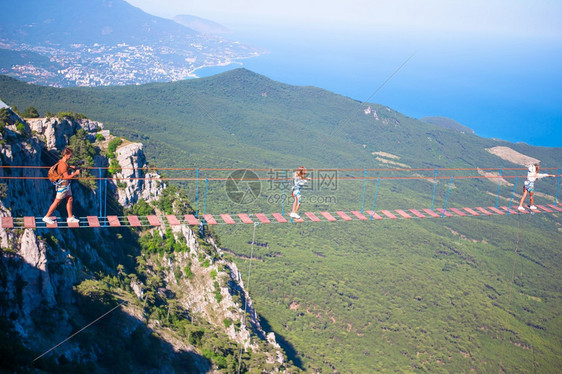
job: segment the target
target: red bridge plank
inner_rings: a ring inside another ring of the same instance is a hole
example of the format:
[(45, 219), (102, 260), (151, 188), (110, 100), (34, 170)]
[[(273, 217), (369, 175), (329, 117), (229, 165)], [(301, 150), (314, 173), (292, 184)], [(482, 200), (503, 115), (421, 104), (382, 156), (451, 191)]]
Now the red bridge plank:
[(421, 218), (427, 218), (427, 217), (418, 211), (419, 210), (413, 209), (409, 209), (416, 217)]
[(188, 225), (200, 225), (200, 222), (194, 215), (190, 214), (186, 214), (184, 217), (188, 223)]
[(562, 212), (562, 208), (558, 207), (553, 204), (548, 204), (548, 206), (560, 212)]
[(205, 221), (208, 225), (217, 225), (217, 222), (211, 214), (204, 214), (203, 217)]
[(13, 217), (9, 216), (5, 216), (7, 217), (1, 217), (1, 227), (4, 228), (13, 228)]
[(283, 223), (287, 223), (287, 220), (279, 213), (272, 213), (272, 215), (278, 222)]
[(24, 222), (24, 227), (27, 228), (36, 228), (36, 224), (35, 217), (25, 217), (23, 218)]
[(537, 207), (543, 210), (548, 213), (553, 213), (554, 211), (550, 209), (543, 205), (537, 205)]
[[(80, 226), (80, 222), (68, 222), (67, 225), (68, 227), (73, 228), (79, 228)], [(80, 219), (79, 216), (78, 219)]]
[(253, 222), (247, 214), (238, 214), (238, 215), (244, 224), (253, 224)]
[(337, 219), (332, 216), (329, 212), (320, 212), (321, 215), (329, 221), (337, 221)]
[(167, 215), (166, 218), (169, 224), (173, 226), (181, 225), (180, 221), (178, 219), (175, 215)]
[(351, 211), (352, 214), (356, 216), (359, 220), (368, 220), (368, 218), (364, 216), (361, 212), (357, 211)]
[(119, 220), (118, 216), (108, 216), (107, 219), (108, 223), (110, 226), (111, 227), (117, 227), (121, 226), (121, 224)]
[(128, 215), (130, 216), (127, 216), (128, 221), (130, 225), (134, 227), (138, 227), (142, 226), (138, 217), (139, 216)]
[(100, 227), (100, 225), (99, 220), (97, 216), (89, 216), (85, 217), (87, 218), (88, 225), (91, 227)]
[(377, 220), (381, 220), (384, 218), (380, 216), (380, 215), (373, 211), (366, 211), (366, 212), (370, 217), (371, 220), (373, 218)]
[(504, 215), (506, 214), (502, 211), (494, 207), (489, 207), (486, 209), (488, 209), (500, 215)]
[(443, 209), (444, 208), (441, 208), (437, 210), (439, 211), (439, 212), (446, 217), (453, 217), (454, 215), (448, 211)]
[(336, 211), (336, 214), (340, 216), (344, 221), (351, 221), (352, 219), (352, 218), (348, 216), (345, 212), (341, 211)]
[(381, 210), (382, 213), (387, 217), (391, 219), (396, 219), (399, 217), (397, 217), (389, 211), (387, 210)]
[(438, 218), (441, 216), (439, 215), (430, 209), (426, 208), (425, 208), (422, 210), (431, 216), (431, 217)]
[(261, 223), (264, 223), (267, 224), (272, 222), (264, 215), (266, 214), (260, 213), (256, 213), (255, 216), (259, 219)]
[(475, 216), (479, 216), (480, 214), (472, 209), (467, 207), (462, 208), (470, 214)]
[(518, 211), (513, 209), (508, 209), (508, 207), (506, 206), (502, 206), (501, 209), (502, 209), (508, 213), (509, 214), (518, 214)]
[(398, 213), (398, 214), (404, 218), (408, 219), (413, 218), (413, 217), (408, 214), (408, 213), (403, 210), (396, 210), (394, 211)]
[(304, 213), (311, 221), (316, 222), (320, 222), (321, 220), (321, 219), (317, 217), (314, 213), (310, 212), (306, 212)]
[(456, 208), (450, 208), (450, 210), (457, 214), (458, 215), (463, 217), (468, 215), (467, 214), (460, 210)]
[(159, 226), (162, 224), (156, 215), (149, 215), (146, 217), (150, 225), (155, 226)]
[(481, 207), (477, 207), (474, 209), (476, 209), (484, 214), (489, 216), (490, 215), (494, 215), (485, 209)]
[(220, 214), (221, 217), (226, 224), (236, 224), (236, 223), (232, 217), (230, 215), (226, 214)]

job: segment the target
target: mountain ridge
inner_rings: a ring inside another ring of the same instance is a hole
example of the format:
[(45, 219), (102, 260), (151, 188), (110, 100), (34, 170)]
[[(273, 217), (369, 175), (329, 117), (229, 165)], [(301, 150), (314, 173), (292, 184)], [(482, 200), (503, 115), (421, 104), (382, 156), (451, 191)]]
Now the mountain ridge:
[[(36, 83), (60, 87), (69, 86), (93, 86), (134, 84), (158, 81), (172, 81), (196, 76), (196, 70), (208, 66), (227, 65), (235, 61), (260, 55), (262, 50), (215, 35), (199, 33), (175, 21), (150, 15), (122, 0), (44, 0), (23, 0), (18, 2), (7, 2), (2, 9), (9, 15), (0, 26), (0, 48), (10, 51), (0, 53), (0, 71)], [(32, 51), (36, 56), (25, 55)]]

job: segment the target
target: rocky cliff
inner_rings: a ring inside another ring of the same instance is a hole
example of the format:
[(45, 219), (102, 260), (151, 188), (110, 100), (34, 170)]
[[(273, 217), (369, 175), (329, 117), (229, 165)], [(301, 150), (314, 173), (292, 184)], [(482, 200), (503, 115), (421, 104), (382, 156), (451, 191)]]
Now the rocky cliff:
[[(1, 355), (12, 357), (2, 364), (4, 369), (14, 371), (40, 369), (47, 372), (67, 370), (158, 372), (235, 372), (238, 366), (244, 373), (254, 368), (274, 372), (296, 370), (288, 363), (274, 336), (263, 331), (235, 264), (224, 260), (212, 237), (201, 238), (187, 226), (163, 227), (148, 230), (116, 229), (0, 229), (0, 313), (2, 333), (17, 340), (17, 344), (0, 345)], [(100, 193), (108, 194), (113, 214), (123, 215), (126, 209), (134, 209), (141, 201), (158, 214), (183, 213), (187, 211), (165, 212), (160, 200), (170, 198), (172, 209), (190, 209), (180, 190), (167, 188), (157, 173), (148, 173), (146, 159), (141, 144), (124, 141), (113, 154), (120, 168), (108, 175), (107, 143), (111, 136), (100, 123), (86, 119), (48, 118), (24, 120), (9, 112), (1, 131), (0, 148), (0, 216), (34, 216), (38, 219), (46, 212), (54, 196), (53, 186), (45, 179), (47, 166), (54, 164), (60, 151), (70, 144), (87, 150), (92, 179), (73, 182), (74, 208), (77, 216), (92, 215), (99, 211)], [(52, 351), (48, 350), (109, 310), (114, 312)], [(95, 183), (103, 178), (110, 186), (104, 190)]]

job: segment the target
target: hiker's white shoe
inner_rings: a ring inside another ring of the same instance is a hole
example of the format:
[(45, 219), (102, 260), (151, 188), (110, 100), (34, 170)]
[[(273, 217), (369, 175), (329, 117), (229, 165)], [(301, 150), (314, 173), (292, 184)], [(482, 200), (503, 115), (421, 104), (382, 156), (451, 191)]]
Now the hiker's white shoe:
[(55, 222), (54, 220), (49, 217), (46, 216), (42, 218), (42, 221), (48, 224), (54, 224)]

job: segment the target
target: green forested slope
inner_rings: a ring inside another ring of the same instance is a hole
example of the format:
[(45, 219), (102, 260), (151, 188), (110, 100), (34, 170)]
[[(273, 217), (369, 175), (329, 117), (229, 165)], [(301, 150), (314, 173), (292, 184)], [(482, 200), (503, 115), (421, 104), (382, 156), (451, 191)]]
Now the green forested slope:
[[(264, 323), (282, 337), (284, 347), (295, 362), (309, 372), (352, 372), (356, 373), (433, 371), (438, 372), (556, 372), (562, 365), (560, 243), (562, 239), (560, 214), (323, 224), (261, 225), (256, 228), (256, 241), (269, 244), (255, 248), (251, 278), (245, 281)], [(32, 104), (41, 112), (71, 110), (104, 122), (107, 127), (146, 144), (146, 150), (156, 167), (224, 167), (290, 169), (302, 164), (313, 169), (339, 169), (337, 176), (363, 176), (363, 172), (347, 172), (344, 168), (393, 168), (399, 165), (432, 169), (426, 173), (370, 172), (368, 177), (424, 175), (429, 180), (380, 180), (375, 209), (423, 208), (432, 206), (433, 168), (507, 168), (520, 167), (488, 153), (485, 148), (502, 145), (542, 160), (544, 167), (560, 167), (562, 150), (507, 143), (448, 130), (410, 118), (381, 105), (361, 103), (314, 87), (295, 87), (276, 82), (242, 69), (207, 78), (180, 82), (126, 87), (55, 89), (28, 85), (0, 76), (0, 98), (23, 109)], [(249, 204), (235, 204), (226, 197), (224, 182), (209, 182), (207, 213), (281, 211), (278, 183), (273, 187), (263, 171), (260, 198)], [(361, 209), (364, 181), (339, 180), (336, 189), (308, 191), (304, 196), (317, 202), (303, 205), (303, 211)], [(446, 206), (494, 206), (498, 187), (496, 179), (455, 179)], [(237, 255), (249, 256), (253, 227), (218, 227), (221, 245)], [(555, 178), (538, 181), (539, 203), (553, 202), (557, 187)], [(449, 178), (437, 183), (435, 206), (443, 207), (449, 188)], [(367, 182), (365, 208), (370, 208), (375, 194), (376, 179)], [(508, 204), (512, 195), (513, 185), (501, 185), (499, 203)], [(200, 209), (203, 209), (203, 178), (227, 174), (202, 170), (200, 184)], [(243, 258), (234, 256), (246, 278), (249, 264)], [(190, 197), (195, 198), (195, 181), (185, 184)], [(377, 112), (378, 119), (363, 112), (368, 105)], [(523, 171), (505, 171), (504, 175), (524, 175)], [(168, 173), (172, 175), (194, 177), (194, 173)], [(383, 158), (378, 151), (396, 156)], [(520, 194), (521, 178), (515, 191)], [(451, 171), (446, 176), (463, 174)]]

